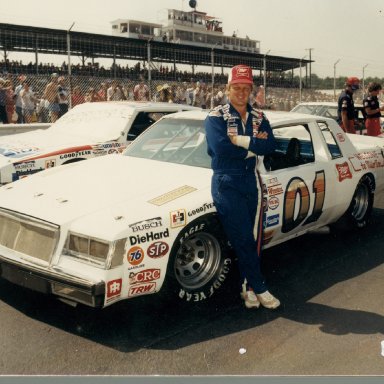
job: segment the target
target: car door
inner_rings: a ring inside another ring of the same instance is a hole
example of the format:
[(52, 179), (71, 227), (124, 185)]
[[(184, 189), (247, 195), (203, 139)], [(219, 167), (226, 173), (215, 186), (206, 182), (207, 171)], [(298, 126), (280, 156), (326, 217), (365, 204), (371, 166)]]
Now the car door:
[(334, 202), (331, 193), (335, 187), (335, 171), (329, 160), (329, 156), (326, 150), (323, 139), (316, 123), (307, 123), (276, 127), (273, 130), (277, 143), (277, 149), (273, 155), (265, 156), (260, 167), (263, 183), (264, 213), (264, 230), (265, 244), (276, 244), (315, 228), (325, 225), (329, 220)]

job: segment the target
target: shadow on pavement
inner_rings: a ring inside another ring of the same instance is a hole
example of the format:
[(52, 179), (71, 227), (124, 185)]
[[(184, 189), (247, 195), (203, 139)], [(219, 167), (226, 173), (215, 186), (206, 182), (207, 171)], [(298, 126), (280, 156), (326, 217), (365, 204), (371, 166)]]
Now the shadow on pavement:
[[(52, 298), (17, 287), (0, 279), (0, 300), (28, 316), (42, 322), (123, 352), (131, 352), (143, 348), (172, 350), (259, 326), (280, 317), (307, 324), (319, 324), (320, 329), (327, 333), (340, 335), (349, 333), (364, 334), (384, 333), (384, 318), (377, 314), (365, 311), (336, 308), (308, 301), (338, 283), (362, 274), (384, 263), (384, 256), (381, 250), (384, 239), (384, 210), (375, 209), (371, 226), (361, 231), (333, 234), (325, 233), (309, 234), (268, 250), (264, 253), (263, 266), (264, 273), (267, 277), (271, 291), (279, 297), (283, 304), (278, 310), (246, 310), (240, 300), (234, 283), (227, 288), (227, 292), (214, 302), (194, 308), (176, 305), (153, 295), (119, 303), (102, 310), (96, 310), (86, 307), (73, 308)], [(377, 300), (381, 299), (383, 293), (377, 292)]]

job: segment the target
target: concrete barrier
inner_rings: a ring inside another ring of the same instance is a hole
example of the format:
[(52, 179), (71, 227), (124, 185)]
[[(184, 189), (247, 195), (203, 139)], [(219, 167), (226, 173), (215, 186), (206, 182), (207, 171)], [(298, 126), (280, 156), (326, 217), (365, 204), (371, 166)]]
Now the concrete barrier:
[(6, 136), (6, 135), (22, 133), (31, 131), (39, 129), (46, 129), (52, 124), (50, 123), (32, 123), (30, 124), (0, 124), (0, 136)]

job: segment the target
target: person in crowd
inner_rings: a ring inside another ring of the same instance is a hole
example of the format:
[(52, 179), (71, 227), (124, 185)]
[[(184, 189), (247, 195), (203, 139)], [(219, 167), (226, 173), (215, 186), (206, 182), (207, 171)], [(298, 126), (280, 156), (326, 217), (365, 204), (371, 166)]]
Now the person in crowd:
[(7, 89), (5, 85), (5, 80), (2, 78), (0, 78), (0, 120), (3, 124), (7, 124), (9, 123), (6, 110), (6, 97)]
[(79, 86), (75, 86), (73, 89), (73, 91), (71, 97), (71, 102), (72, 108), (76, 106), (85, 102), (85, 98), (83, 95)]
[[(108, 88), (107, 93), (107, 100), (110, 101), (116, 101), (125, 100), (126, 98), (124, 94), (123, 90), (120, 84), (115, 80), (113, 80), (110, 87)], [(98, 100), (101, 101), (103, 100)]]
[(253, 86), (252, 68), (244, 65), (238, 65), (231, 68), (228, 80), (228, 93), (229, 103), (217, 107), (211, 111), (205, 121), (206, 138), (213, 171), (211, 190), (214, 203), (225, 232), (237, 255), (240, 274), (241, 296), (247, 308), (257, 308), (261, 305), (272, 310), (280, 305), (280, 301), (269, 292), (260, 268), (260, 262), (263, 228), (263, 200), (260, 176), (256, 168), (258, 155), (265, 155), (274, 151), (276, 144), (269, 122), (262, 111), (254, 108), (249, 104), (249, 99)]
[(50, 123), (54, 123), (58, 119), (60, 111), (59, 101), (58, 88), (58, 77), (59, 77), (57, 73), (53, 73), (51, 76), (51, 81), (46, 85), (43, 97), (46, 101), (47, 108), (49, 112)]
[(340, 95), (338, 99), (338, 122), (344, 132), (356, 134), (355, 125), (355, 110), (354, 106), (353, 93), (359, 89), (359, 85), (360, 81), (357, 77), (348, 77), (346, 82), (344, 91)]
[(150, 92), (149, 87), (145, 84), (144, 79), (141, 75), (140, 77), (140, 81), (139, 83), (135, 85), (133, 92), (134, 96), (134, 100), (139, 101), (149, 101), (150, 99)]
[(165, 102), (172, 103), (173, 101), (172, 89), (171, 88), (168, 84), (165, 84), (159, 88), (159, 94), (158, 101), (161, 102)]
[(22, 110), (24, 119), (26, 123), (32, 123), (33, 121), (33, 117), (35, 113), (35, 110), (37, 99), (34, 94), (30, 87), (30, 82), (26, 80), (23, 84), (23, 88), (20, 92), (20, 94), (22, 102)]
[(85, 102), (99, 102), (104, 100), (101, 100), (99, 95), (97, 91), (92, 87), (91, 86), (85, 96)]
[(107, 101), (107, 92), (108, 88), (109, 88), (107, 83), (106, 82), (102, 82), (100, 85), (100, 88), (97, 93), (98, 93), (99, 97), (101, 101)]
[(4, 84), (6, 89), (6, 108), (7, 118), (9, 123), (13, 123), (17, 121), (17, 119), (16, 118), (14, 122), (15, 104), (15, 97), (13, 87), (11, 80), (7, 79)]
[(14, 91), (15, 99), (15, 108), (17, 115), (17, 124), (22, 124), (25, 122), (24, 119), (22, 109), (22, 104), (20, 94), (20, 92), (23, 88), (23, 82), (27, 80), (27, 77), (24, 75), (20, 75), (18, 78), (19, 83), (16, 87)]
[(64, 115), (68, 111), (69, 105), (69, 91), (66, 87), (65, 82), (65, 78), (61, 75), (58, 79), (58, 99), (60, 111), (59, 112), (59, 118)]
[(363, 103), (364, 108), (366, 115), (365, 125), (367, 132), (367, 136), (376, 136), (380, 135), (381, 131), (381, 113), (384, 109), (384, 107), (380, 107), (378, 96), (382, 89), (382, 85), (376, 82), (371, 82), (368, 86), (368, 95), (364, 98)]

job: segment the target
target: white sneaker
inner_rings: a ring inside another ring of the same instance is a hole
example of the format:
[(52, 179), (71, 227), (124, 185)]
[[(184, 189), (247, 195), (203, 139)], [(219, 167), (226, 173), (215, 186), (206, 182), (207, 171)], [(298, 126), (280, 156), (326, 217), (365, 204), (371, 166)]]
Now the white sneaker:
[(266, 291), (260, 294), (256, 294), (256, 296), (261, 305), (265, 307), (265, 308), (274, 309), (280, 306), (280, 301), (275, 297), (268, 291)]
[(245, 307), (250, 309), (253, 308), (258, 308), (260, 307), (260, 303), (256, 295), (253, 290), (248, 290), (247, 291), (243, 291), (240, 295), (243, 300), (244, 300)]

